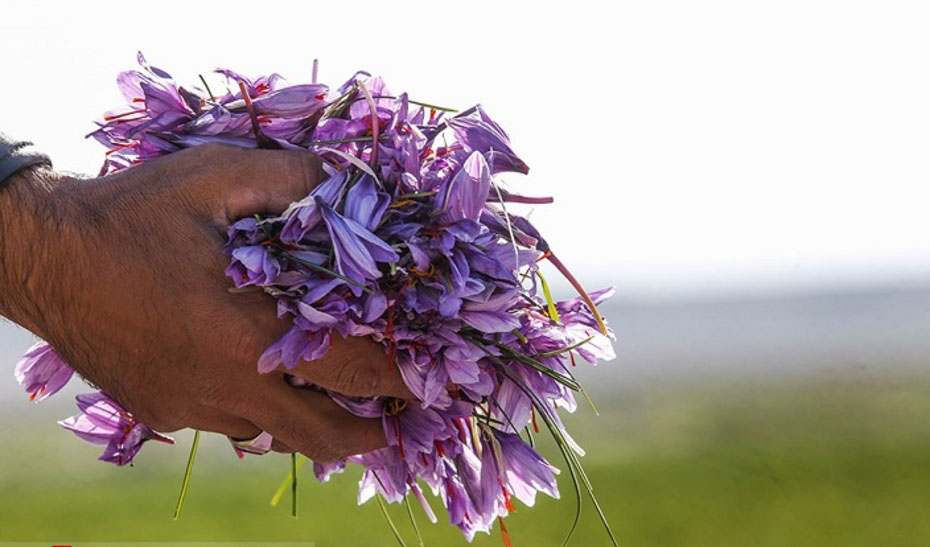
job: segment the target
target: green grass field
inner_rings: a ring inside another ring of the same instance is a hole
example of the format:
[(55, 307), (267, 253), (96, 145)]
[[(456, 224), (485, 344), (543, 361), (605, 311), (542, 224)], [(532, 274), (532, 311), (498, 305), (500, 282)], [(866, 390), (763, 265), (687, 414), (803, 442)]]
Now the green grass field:
[[(597, 394), (602, 417), (596, 419), (585, 406), (570, 421), (579, 441), (590, 451), (584, 460), (604, 508), (622, 545), (725, 546), (930, 545), (930, 377), (862, 375), (858, 379), (806, 378), (722, 386), (685, 386), (618, 395)], [(181, 520), (171, 518), (191, 436), (180, 434), (178, 447), (148, 446), (133, 469), (117, 469), (94, 462), (95, 450), (42, 423), (41, 443), (23, 427), (10, 429), (12, 441), (0, 473), (0, 541), (178, 541), (312, 541), (319, 545), (396, 545), (375, 502), (355, 507), (356, 468), (326, 485), (317, 485), (307, 467), (301, 472), (299, 520), (290, 516), (288, 498), (276, 509), (267, 502), (288, 469), (289, 459), (281, 454), (236, 461), (220, 437), (205, 437)], [(506, 521), (516, 547), (558, 545), (570, 522), (575, 502), (566, 473), (562, 480), (563, 500), (540, 499), (534, 508), (522, 507)], [(433, 525), (414, 507), (427, 546), (465, 545), (459, 533), (443, 522)], [(608, 544), (590, 505), (586, 503), (582, 524), (572, 544), (582, 546)], [(405, 512), (399, 506), (391, 509), (408, 545), (417, 545)], [(476, 538), (474, 545), (502, 545), (498, 530)], [(558, 464), (553, 446), (543, 442), (542, 452)]]

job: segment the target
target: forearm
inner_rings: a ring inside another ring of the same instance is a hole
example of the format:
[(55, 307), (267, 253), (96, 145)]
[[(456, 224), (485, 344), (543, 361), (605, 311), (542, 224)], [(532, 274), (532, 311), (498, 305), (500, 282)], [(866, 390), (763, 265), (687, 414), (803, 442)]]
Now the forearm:
[(39, 304), (35, 299), (43, 293), (38, 289), (40, 273), (30, 260), (30, 255), (36, 254), (36, 248), (44, 250), (46, 246), (37, 235), (45, 231), (40, 228), (48, 216), (43, 208), (42, 194), (51, 191), (53, 175), (49, 158), (31, 147), (31, 143), (14, 140), (0, 133), (0, 314), (36, 332), (36, 319)]

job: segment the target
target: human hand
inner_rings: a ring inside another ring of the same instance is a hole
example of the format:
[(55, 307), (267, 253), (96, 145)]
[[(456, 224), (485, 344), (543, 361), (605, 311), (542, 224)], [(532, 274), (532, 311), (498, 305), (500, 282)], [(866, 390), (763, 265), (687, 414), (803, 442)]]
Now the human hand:
[[(44, 338), (78, 371), (155, 430), (171, 431), (186, 427), (222, 433), (234, 438), (253, 438), (264, 429), (275, 437), (275, 450), (300, 452), (320, 462), (373, 450), (386, 445), (380, 420), (359, 418), (343, 410), (323, 393), (289, 387), (281, 369), (262, 376), (255, 369), (259, 355), (288, 329), (289, 322), (277, 318), (273, 299), (261, 293), (230, 294), (231, 281), (223, 274), (229, 259), (220, 252), (229, 223), (254, 214), (277, 213), (309, 192), (323, 177), (320, 160), (309, 153), (274, 150), (247, 150), (214, 144), (185, 150), (100, 179), (74, 179), (43, 168), (20, 173), (0, 195), (0, 313)], [(337, 339), (326, 357), (287, 372), (327, 389), (355, 396), (412, 396), (380, 347), (363, 338)]]

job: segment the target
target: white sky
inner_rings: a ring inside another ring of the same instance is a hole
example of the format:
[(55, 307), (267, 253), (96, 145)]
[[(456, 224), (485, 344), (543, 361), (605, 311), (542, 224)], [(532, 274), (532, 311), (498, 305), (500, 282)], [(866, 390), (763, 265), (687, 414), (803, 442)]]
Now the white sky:
[(118, 71), (133, 68), (136, 50), (183, 82), (194, 84), (197, 75), (222, 65), (252, 75), (278, 71), (294, 83), (309, 79), (311, 59), (321, 58), (321, 81), (337, 85), (359, 68), (383, 75), (394, 91), (407, 90), (414, 98), (463, 108), (479, 101), (509, 131), (516, 149), (532, 167), (530, 178), (507, 177), (515, 190), (557, 197), (557, 205), (537, 208), (532, 215), (562, 259), (596, 282), (614, 282), (632, 293), (837, 284), (871, 280), (893, 285), (930, 280), (930, 154), (930, 10), (925, 2), (790, 1), (754, 2), (568, 2), (556, 9), (499, 0), (495, 2), (366, 3), (266, 2), (51, 3), (4, 3), (0, 19), (0, 130), (39, 142), (62, 169), (94, 173), (102, 160), (102, 148), (82, 138), (100, 112), (122, 103), (113, 81)]

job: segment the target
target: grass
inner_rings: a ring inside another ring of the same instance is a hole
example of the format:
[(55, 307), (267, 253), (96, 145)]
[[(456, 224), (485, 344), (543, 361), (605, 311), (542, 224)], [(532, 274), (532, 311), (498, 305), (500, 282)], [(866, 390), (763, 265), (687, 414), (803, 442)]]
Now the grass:
[[(577, 438), (590, 452), (584, 460), (605, 509), (623, 545), (721, 546), (930, 545), (930, 430), (924, 423), (930, 409), (930, 377), (889, 375), (848, 380), (809, 377), (721, 386), (684, 386), (620, 394), (612, 398), (595, 393), (602, 416), (595, 419), (584, 406), (570, 421)], [(204, 436), (182, 517), (176, 523), (171, 517), (191, 437), (181, 434), (178, 448), (148, 446), (133, 469), (114, 469), (93, 461), (94, 449), (57, 432), (39, 437), (23, 427), (2, 432), (12, 442), (0, 470), (0, 541), (311, 541), (319, 545), (391, 545), (395, 543), (374, 501), (355, 508), (357, 468), (323, 486), (313, 481), (307, 465), (301, 472), (300, 519), (292, 519), (288, 501), (273, 509), (267, 503), (291, 463), (282, 454), (237, 461), (219, 437)], [(558, 545), (572, 517), (571, 488), (563, 482), (564, 500), (539, 499), (535, 508), (521, 507), (506, 523), (517, 547)], [(443, 522), (433, 525), (413, 506), (427, 546), (465, 545), (460, 534)], [(603, 545), (608, 542), (589, 504), (573, 545)], [(403, 507), (391, 506), (393, 517), (410, 545), (417, 544)], [(496, 529), (491, 536), (478, 536), (474, 545), (503, 545)], [(561, 467), (552, 444), (543, 443), (542, 451)], [(442, 504), (433, 499), (438, 514)]]

